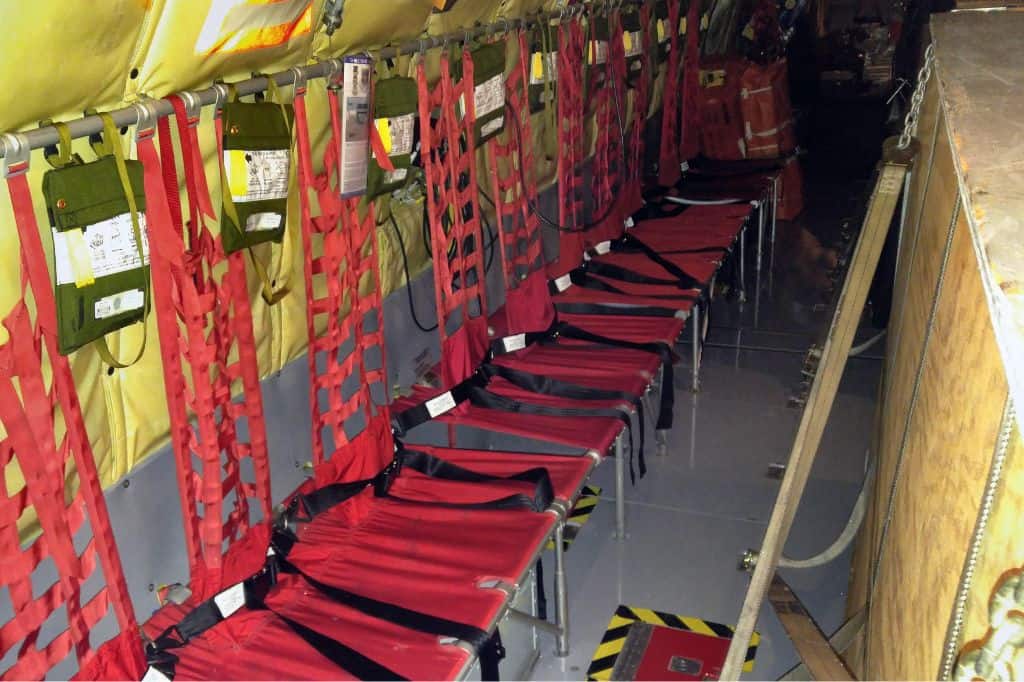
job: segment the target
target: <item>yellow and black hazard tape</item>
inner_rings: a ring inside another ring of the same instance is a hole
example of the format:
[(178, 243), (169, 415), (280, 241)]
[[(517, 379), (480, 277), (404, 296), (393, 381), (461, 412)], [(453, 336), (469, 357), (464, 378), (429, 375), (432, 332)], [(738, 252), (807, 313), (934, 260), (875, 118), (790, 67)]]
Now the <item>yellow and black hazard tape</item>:
[[(650, 609), (619, 605), (604, 634), (587, 671), (587, 680), (610, 680), (612, 672), (627, 640), (630, 628), (633, 624), (638, 622), (677, 629), (714, 637), (731, 638), (734, 630), (729, 626), (698, 618), (666, 613)], [(743, 672), (752, 672), (756, 654), (760, 639), (759, 633), (755, 632), (752, 636), (746, 654)]]
[[(586, 485), (582, 489), (577, 501), (568, 516), (563, 534), (563, 549), (568, 550), (578, 535), (582, 527), (588, 522), (598, 503), (602, 489), (595, 486)], [(549, 540), (547, 549), (554, 549), (554, 540)]]

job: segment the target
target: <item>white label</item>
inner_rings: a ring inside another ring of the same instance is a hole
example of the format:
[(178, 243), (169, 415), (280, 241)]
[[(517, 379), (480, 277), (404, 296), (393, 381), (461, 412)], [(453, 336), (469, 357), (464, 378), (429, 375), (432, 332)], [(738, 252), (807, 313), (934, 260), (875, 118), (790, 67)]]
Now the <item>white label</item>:
[(597, 244), (594, 248), (595, 252), (599, 255), (605, 255), (609, 253), (611, 249), (611, 241), (604, 241)]
[(270, 212), (261, 212), (250, 215), (247, 219), (245, 229), (246, 232), (255, 232), (279, 229), (283, 217), (279, 214)]
[(626, 58), (636, 57), (643, 53), (643, 37), (639, 30), (634, 32), (624, 32), (623, 38), (625, 54)]
[(557, 62), (558, 52), (555, 51), (545, 54), (538, 52), (533, 54), (531, 61), (530, 85), (541, 85), (548, 81), (557, 81)]
[(141, 682), (172, 682), (165, 674), (153, 667), (149, 667), (142, 679)]
[(571, 276), (572, 275), (566, 274), (554, 280), (555, 287), (559, 292), (563, 292), (569, 288), (572, 285)]
[(609, 46), (607, 41), (591, 41), (589, 51), (589, 63), (601, 65), (607, 63)]
[(239, 583), (215, 595), (214, 601), (222, 617), (226, 619), (243, 607), (245, 603), (244, 583)]
[(426, 401), (425, 405), (429, 415), (433, 418), (446, 413), (450, 411), (456, 407), (456, 403), (450, 391), (446, 392), (434, 398)]
[[(88, 251), (88, 256), (94, 278), (120, 273), (141, 267), (130, 214), (126, 213), (81, 229)], [(66, 233), (53, 229), (53, 237), (56, 280), (58, 285), (74, 283), (76, 279)], [(145, 265), (149, 263), (149, 247), (144, 214), (138, 213), (138, 219), (142, 242)]]
[(398, 182), (404, 182), (408, 174), (408, 169), (404, 168), (397, 168), (393, 171), (386, 171), (384, 174), (384, 180), (385, 184), (390, 184)]
[(414, 139), (415, 114), (411, 114), (388, 118), (376, 119), (375, 123), (381, 138), (386, 153), (390, 156), (410, 155), (413, 149)]
[(630, 216), (625, 219), (625, 228), (628, 229), (635, 227), (635, 223), (632, 217)]
[(526, 347), (526, 335), (524, 334), (518, 334), (506, 337), (503, 340), (504, 352), (509, 353), (523, 349)]
[(474, 87), (474, 97), (475, 117), (479, 119), (503, 108), (505, 103), (505, 92), (503, 75), (499, 74)]
[(225, 178), (234, 202), (247, 202), (285, 199), (288, 193), (290, 166), (290, 149), (274, 149), (272, 150), (224, 150), (224, 158)]
[(481, 127), (480, 137), (485, 137), (500, 130), (504, 124), (504, 116), (501, 116), (490, 121), (482, 126)]
[(368, 57), (362, 56), (353, 56), (344, 58), (343, 69), (343, 92), (341, 104), (342, 146), (339, 162), (340, 170), (339, 190), (341, 198), (349, 198), (365, 194), (367, 186), (367, 174), (369, 157), (370, 115), (370, 101), (372, 65)]
[(143, 308), (145, 300), (144, 292), (140, 289), (133, 289), (104, 297), (94, 302), (94, 319), (100, 320)]

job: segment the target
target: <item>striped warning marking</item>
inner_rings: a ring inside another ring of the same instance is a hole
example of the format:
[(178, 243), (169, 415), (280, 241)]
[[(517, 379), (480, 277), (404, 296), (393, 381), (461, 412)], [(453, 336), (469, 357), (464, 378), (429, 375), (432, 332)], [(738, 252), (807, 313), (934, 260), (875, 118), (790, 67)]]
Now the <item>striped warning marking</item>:
[[(581, 529), (589, 520), (597, 505), (602, 488), (588, 485), (583, 487), (575, 505), (569, 513), (563, 533), (563, 547), (567, 551), (578, 535)], [(554, 549), (554, 540), (549, 540), (547, 549)]]
[[(587, 680), (610, 680), (612, 672), (627, 640), (630, 628), (635, 623), (640, 622), (653, 625), (664, 626), (708, 636), (727, 638), (732, 638), (733, 627), (698, 618), (666, 613), (645, 608), (619, 605), (608, 626), (595, 652), (587, 672)], [(748, 673), (753, 670), (754, 662), (760, 638), (759, 634), (755, 632), (748, 647), (743, 670)]]

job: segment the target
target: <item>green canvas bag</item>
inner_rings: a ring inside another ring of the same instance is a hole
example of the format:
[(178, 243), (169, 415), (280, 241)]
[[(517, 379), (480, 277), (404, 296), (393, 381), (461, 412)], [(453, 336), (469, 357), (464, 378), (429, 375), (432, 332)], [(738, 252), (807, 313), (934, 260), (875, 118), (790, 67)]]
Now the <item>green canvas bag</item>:
[(57, 153), (47, 156), (54, 168), (43, 175), (42, 190), (53, 234), (54, 283), (57, 312), (59, 352), (66, 355), (94, 341), (104, 362), (113, 367), (127, 367), (138, 361), (145, 349), (146, 335), (133, 360), (123, 362), (113, 357), (105, 340), (107, 334), (135, 323), (144, 322), (150, 309), (149, 259), (144, 214), (146, 207), (142, 163), (124, 158), (119, 135), (109, 114), (100, 114), (104, 122), (104, 136), (93, 141), (99, 160), (86, 163), (70, 151), (71, 139), (66, 124), (55, 124), (61, 139)]
[(538, 113), (546, 109), (553, 112), (557, 106), (556, 92), (557, 82), (557, 28), (542, 23), (533, 29), (530, 45), (528, 96), (530, 113)]
[[(283, 103), (274, 79), (268, 79), (269, 101), (240, 102), (233, 86), (228, 86), (228, 97), (221, 110), (222, 130), (221, 182), (222, 194), (221, 237), (225, 253), (230, 254), (246, 248), (261, 281), (263, 298), (273, 306), (290, 292), (287, 283), (274, 290), (266, 268), (253, 254), (251, 247), (267, 242), (282, 243), (286, 229), (288, 197), (294, 177), (292, 171), (292, 135), (294, 112), (292, 105)], [(290, 268), (283, 275), (290, 276)]]
[(635, 88), (639, 79), (644, 74), (644, 64), (646, 57), (643, 48), (644, 32), (648, 29), (642, 25), (640, 13), (635, 7), (628, 11), (624, 10), (620, 15), (620, 19), (623, 32), (623, 44), (625, 55), (627, 83), (630, 88)]
[[(476, 145), (478, 146), (503, 131), (505, 121), (505, 85), (504, 78), (506, 47), (504, 41), (483, 45), (474, 49), (470, 53), (474, 69), (474, 108), (476, 116), (475, 129)], [(453, 79), (457, 82), (462, 79), (462, 59), (455, 59), (452, 63), (451, 70)]]
[(374, 124), (384, 152), (394, 167), (394, 171), (385, 171), (378, 163), (375, 156), (371, 153), (368, 165), (367, 196), (373, 198), (399, 190), (406, 185), (413, 170), (413, 157), (418, 108), (418, 94), (416, 81), (411, 78), (393, 77), (377, 80), (374, 91)]

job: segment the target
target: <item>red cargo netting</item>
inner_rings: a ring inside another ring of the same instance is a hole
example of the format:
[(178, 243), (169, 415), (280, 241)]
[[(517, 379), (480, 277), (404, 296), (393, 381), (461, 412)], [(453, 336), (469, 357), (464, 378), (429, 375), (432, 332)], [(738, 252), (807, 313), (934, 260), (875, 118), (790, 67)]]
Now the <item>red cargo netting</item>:
[[(611, 11), (607, 17), (608, 39), (607, 61), (587, 69), (589, 90), (595, 103), (596, 144), (592, 165), (591, 187), (593, 200), (592, 216), (585, 237), (587, 246), (619, 236), (622, 230), (624, 218), (620, 193), (624, 190), (625, 173), (624, 136), (626, 129), (627, 74), (620, 11)], [(598, 40), (594, 40), (592, 50), (596, 62), (599, 54)]]
[[(41, 679), (61, 664), (60, 673), (85, 679), (138, 678), (144, 670), (142, 647), (105, 505), (68, 360), (57, 352), (55, 300), (26, 176), (27, 162), (21, 167), (12, 166), (7, 181), (21, 245), (21, 297), (3, 320), (8, 339), (0, 346), (0, 427), (5, 434), (0, 445), (0, 554), (3, 558), (0, 582), (6, 589), (11, 615), (0, 626), (0, 661), (11, 661), (0, 673), (1, 679)], [(39, 533), (24, 542), (19, 534), (18, 521), (31, 525), (34, 515)], [(97, 642), (94, 630), (110, 637), (105, 643)], [(151, 204), (149, 218), (156, 221), (156, 207)], [(16, 485), (19, 471), (24, 483)]]
[(681, 52), (681, 43), (679, 33), (681, 2), (669, 2), (669, 10), (668, 29), (670, 36), (669, 54), (665, 74), (662, 104), (661, 142), (659, 161), (659, 184), (663, 186), (674, 186), (681, 178), (679, 135), (680, 116), (679, 111), (680, 104)]
[[(173, 444), (177, 465), (193, 596), (203, 600), (220, 589), (227, 574), (250, 574), (263, 560), (262, 551), (252, 542), (226, 560), (230, 546), (245, 540), (252, 526), (271, 518), (270, 480), (264, 417), (243, 251), (225, 256), (221, 241), (209, 228), (216, 220), (206, 181), (196, 127), (199, 120), (187, 114), (183, 100), (172, 95), (189, 204), (186, 243), (180, 210), (172, 210), (173, 232), (162, 237), (163, 248), (154, 251), (152, 262), (154, 299), (159, 328)], [(163, 118), (159, 125), (166, 195), (178, 197), (178, 184), (169, 121)], [(243, 473), (250, 465), (253, 475), (249, 481)]]

